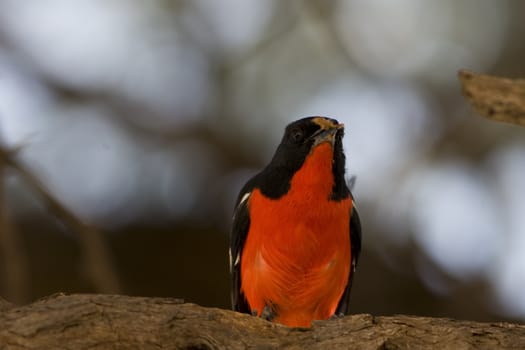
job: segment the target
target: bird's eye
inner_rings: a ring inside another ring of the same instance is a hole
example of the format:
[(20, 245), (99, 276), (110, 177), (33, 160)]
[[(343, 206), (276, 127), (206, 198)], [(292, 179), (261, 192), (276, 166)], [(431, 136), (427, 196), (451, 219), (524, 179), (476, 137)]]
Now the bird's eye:
[(291, 131), (291, 137), (294, 142), (300, 142), (302, 141), (304, 136), (304, 132), (300, 129), (296, 128)]

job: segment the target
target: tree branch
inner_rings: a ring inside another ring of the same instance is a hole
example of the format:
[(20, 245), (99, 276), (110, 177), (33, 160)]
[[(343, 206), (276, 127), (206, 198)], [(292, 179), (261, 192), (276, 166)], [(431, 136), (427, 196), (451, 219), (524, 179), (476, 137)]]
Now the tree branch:
[(7, 309), (0, 316), (0, 344), (7, 344), (10, 349), (137, 349), (274, 349), (426, 349), (430, 348), (451, 349), (525, 349), (525, 326), (505, 323), (483, 323), (437, 318), (407, 316), (375, 317), (367, 314), (355, 315), (335, 320), (315, 322), (311, 329), (291, 328), (268, 322), (258, 318), (230, 311), (187, 304), (177, 299), (132, 297), (112, 295), (67, 295), (59, 294), (41, 300), (27, 306)]
[(28, 263), (19, 232), (17, 231), (7, 204), (6, 183), (7, 163), (5, 157), (0, 156), (0, 274), (4, 279), (4, 295), (10, 300), (17, 303), (26, 302), (28, 299), (29, 286), (28, 267)]
[(467, 71), (460, 71), (458, 75), (462, 86), (462, 90), (463, 94), (480, 115), (496, 121), (511, 123), (525, 127), (525, 80), (521, 79), (511, 79), (479, 74)]
[(97, 291), (107, 293), (118, 293), (120, 289), (119, 281), (111, 259), (111, 254), (102, 234), (93, 227), (85, 223), (66, 207), (48, 191), (42, 182), (28, 169), (13, 156), (13, 152), (0, 146), (0, 159), (5, 165), (10, 166), (41, 199), (47, 210), (64, 224), (77, 233), (80, 241), (83, 254), (83, 258), (87, 274)]

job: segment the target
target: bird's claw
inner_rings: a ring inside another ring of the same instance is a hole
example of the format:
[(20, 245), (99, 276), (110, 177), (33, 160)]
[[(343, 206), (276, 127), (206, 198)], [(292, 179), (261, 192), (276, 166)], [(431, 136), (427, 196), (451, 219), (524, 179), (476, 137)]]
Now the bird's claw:
[(276, 314), (272, 308), (270, 306), (266, 305), (263, 309), (262, 313), (261, 313), (260, 317), (268, 321), (273, 321), (271, 320), (275, 319)]
[(336, 320), (344, 318), (346, 316), (342, 313), (335, 313), (331, 316), (330, 316), (328, 320)]

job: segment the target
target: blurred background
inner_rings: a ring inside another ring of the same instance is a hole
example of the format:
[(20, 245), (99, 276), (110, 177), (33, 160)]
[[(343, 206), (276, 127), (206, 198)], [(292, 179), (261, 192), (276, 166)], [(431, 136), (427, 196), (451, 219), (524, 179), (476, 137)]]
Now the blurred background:
[(398, 313), (480, 320), (525, 320), (525, 130), (477, 117), (461, 96), (456, 71), (465, 69), (511, 77), (525, 77), (525, 2), (517, 1), (461, 0), (428, 1), (410, 0), (284, 1), (232, 0), (152, 1), (102, 0), (0, 0), (0, 197), (0, 296), (22, 304), (55, 292), (98, 292), (177, 297), (206, 306), (229, 308), (227, 252), (230, 221), (236, 195), (245, 181), (269, 161), (287, 123), (304, 116), (321, 115), (338, 119), (346, 125), (347, 176), (358, 176), (354, 190), (363, 223), (363, 250), (354, 285), (350, 312), (386, 315)]

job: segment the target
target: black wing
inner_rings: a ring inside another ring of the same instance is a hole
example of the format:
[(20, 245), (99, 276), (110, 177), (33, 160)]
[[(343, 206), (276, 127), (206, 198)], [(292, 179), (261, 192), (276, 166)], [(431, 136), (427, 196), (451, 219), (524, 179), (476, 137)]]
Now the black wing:
[(251, 313), (250, 308), (245, 298), (240, 291), (241, 285), (241, 277), (240, 273), (242, 250), (244, 246), (248, 232), (250, 221), (248, 207), (248, 203), (251, 192), (250, 183), (248, 183), (238, 196), (236, 207), (234, 213), (230, 241), (229, 255), (230, 259), (231, 289), (231, 298), (232, 310), (245, 313)]
[(350, 297), (350, 293), (352, 285), (352, 281), (354, 276), (360, 253), (361, 249), (361, 225), (359, 216), (356, 208), (354, 203), (350, 220), (350, 231), (351, 253), (351, 265), (349, 277), (347, 285), (335, 312), (336, 315), (341, 316), (348, 314), (348, 309)]

